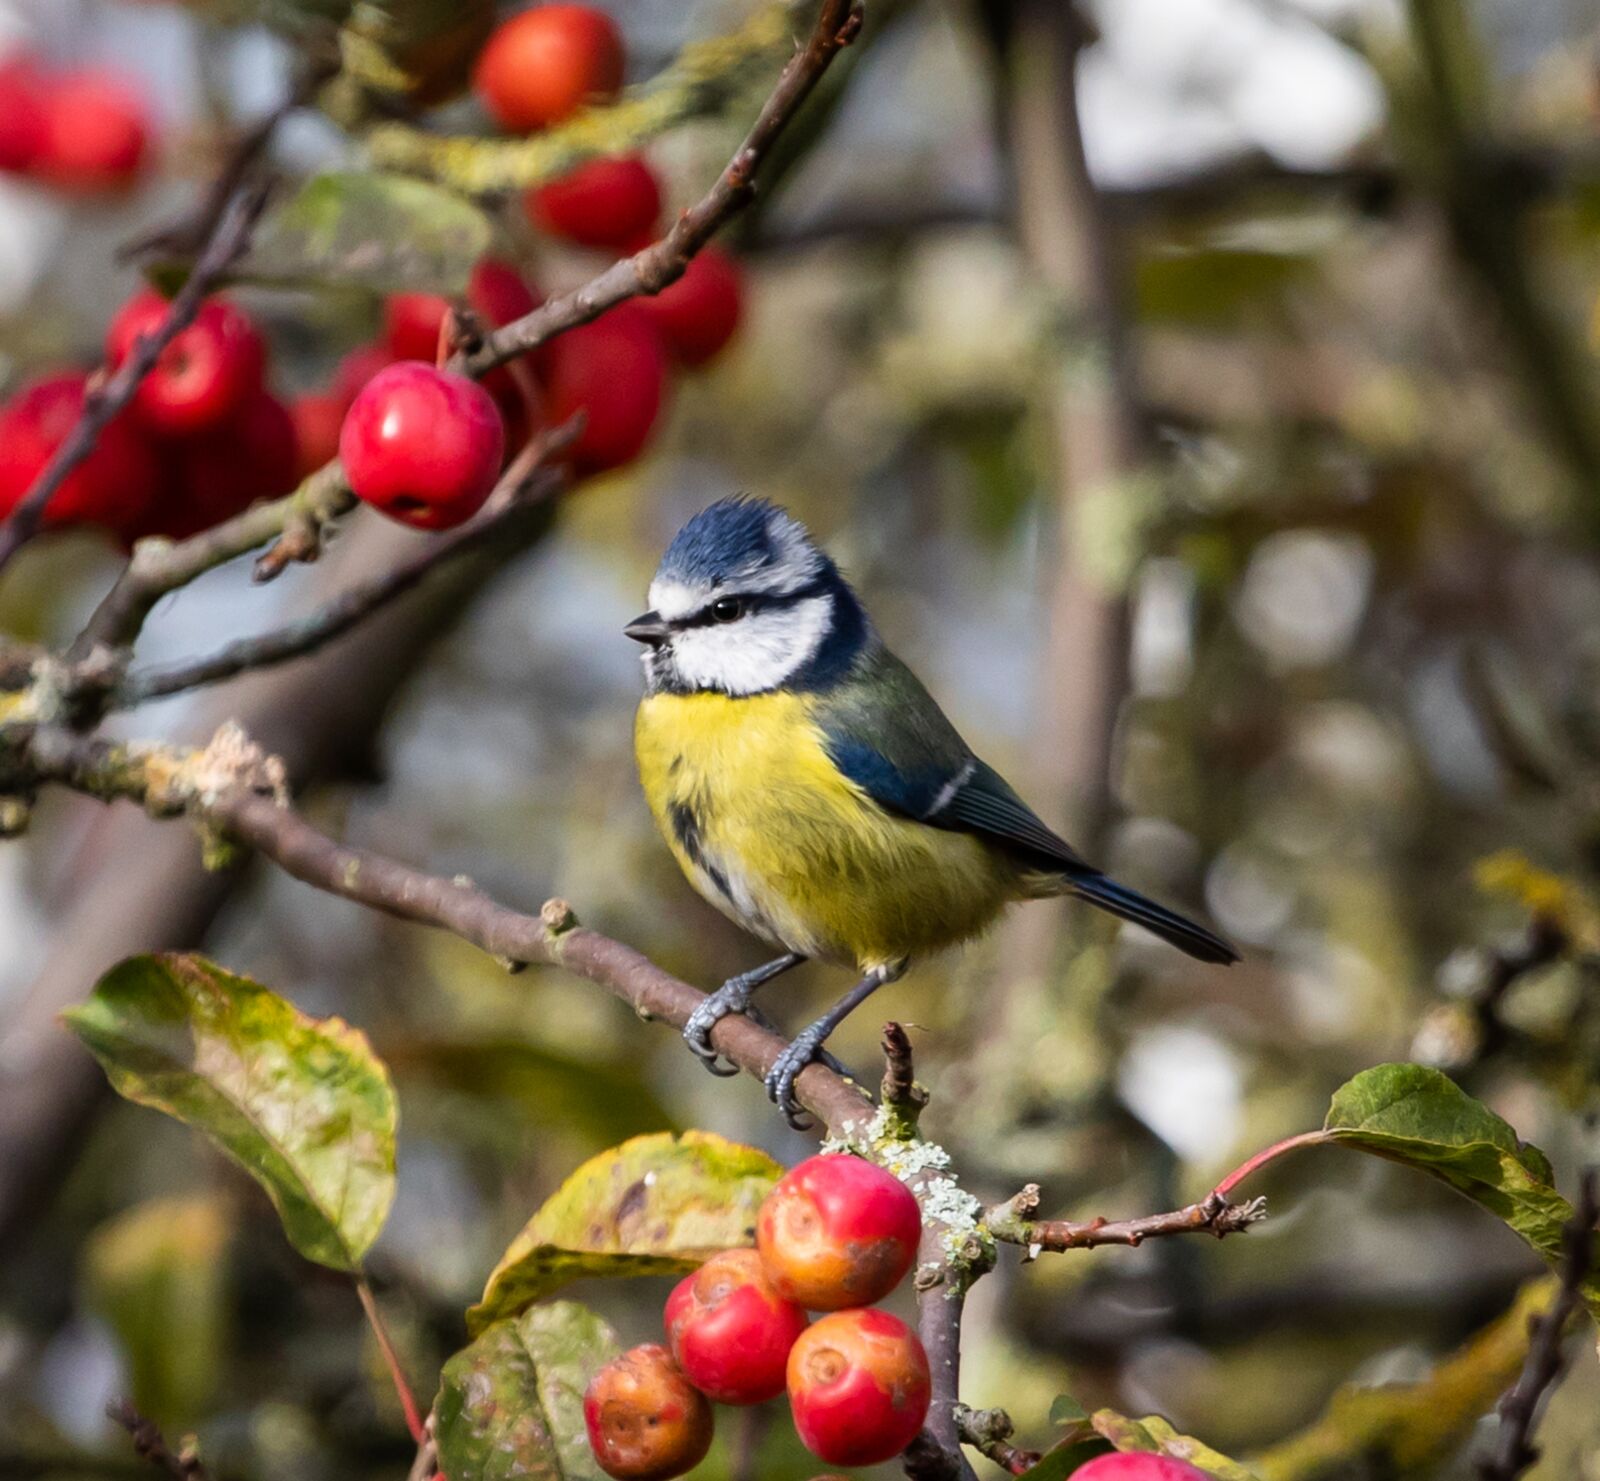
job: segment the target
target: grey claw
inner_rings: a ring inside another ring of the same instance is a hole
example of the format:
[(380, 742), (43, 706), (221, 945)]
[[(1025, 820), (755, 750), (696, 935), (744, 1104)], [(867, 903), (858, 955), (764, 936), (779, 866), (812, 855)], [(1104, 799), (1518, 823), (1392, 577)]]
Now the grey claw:
[(766, 1076), (765, 1085), (768, 1096), (780, 1109), (791, 1127), (797, 1130), (808, 1130), (813, 1123), (810, 1117), (799, 1105), (794, 1095), (794, 1086), (799, 1074), (818, 1057), (819, 1046), (802, 1033), (783, 1053)]
[(708, 1038), (712, 1029), (731, 1009), (717, 1000), (717, 995), (713, 994), (697, 1006), (682, 1030), (682, 1036), (686, 1044), (712, 1074), (724, 1078), (737, 1073), (737, 1067), (723, 1068), (720, 1063), (720, 1056)]

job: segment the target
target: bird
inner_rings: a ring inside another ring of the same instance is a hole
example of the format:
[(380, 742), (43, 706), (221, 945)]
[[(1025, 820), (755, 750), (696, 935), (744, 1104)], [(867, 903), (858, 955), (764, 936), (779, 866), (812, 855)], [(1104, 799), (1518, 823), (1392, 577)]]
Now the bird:
[(712, 1071), (726, 1075), (708, 1035), (721, 1017), (743, 1012), (770, 1026), (751, 999), (758, 988), (809, 959), (851, 968), (855, 986), (791, 1041), (766, 1078), (766, 1092), (796, 1127), (806, 1124), (794, 1095), (797, 1075), (817, 1057), (834, 1064), (822, 1046), (839, 1023), (877, 989), (900, 978), (913, 960), (977, 936), (1013, 902), (1070, 895), (1141, 926), (1202, 963), (1231, 964), (1239, 955), (1226, 939), (1096, 870), (1037, 816), (997, 771), (978, 757), (917, 677), (886, 647), (852, 586), (803, 525), (774, 502), (739, 495), (712, 503), (690, 517), (671, 541), (648, 588), (649, 610), (626, 625), (625, 635), (643, 645), (644, 692), (634, 721), (636, 759), (645, 800), (677, 863), (701, 897), (782, 955), (732, 978), (702, 1000), (682, 1031), (687, 1044)]

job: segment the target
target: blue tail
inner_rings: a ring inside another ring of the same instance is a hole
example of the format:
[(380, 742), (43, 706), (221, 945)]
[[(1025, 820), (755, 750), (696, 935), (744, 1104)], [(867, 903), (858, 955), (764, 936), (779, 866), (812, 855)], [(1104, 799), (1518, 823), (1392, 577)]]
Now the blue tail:
[(1142, 926), (1193, 958), (1209, 963), (1230, 964), (1240, 959), (1237, 950), (1217, 935), (1103, 874), (1087, 871), (1069, 875), (1070, 892), (1115, 916)]

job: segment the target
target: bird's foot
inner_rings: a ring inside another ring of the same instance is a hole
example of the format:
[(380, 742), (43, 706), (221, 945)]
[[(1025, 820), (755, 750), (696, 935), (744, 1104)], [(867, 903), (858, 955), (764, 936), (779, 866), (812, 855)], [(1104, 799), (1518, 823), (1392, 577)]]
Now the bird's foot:
[(821, 1048), (826, 1035), (819, 1025), (812, 1025), (798, 1034), (775, 1062), (765, 1078), (765, 1085), (768, 1096), (780, 1109), (791, 1127), (797, 1130), (807, 1130), (813, 1124), (794, 1096), (794, 1087), (799, 1075), (812, 1063), (821, 1060), (840, 1073), (846, 1073), (839, 1062)]
[(695, 1008), (682, 1031), (684, 1042), (712, 1074), (725, 1078), (738, 1074), (738, 1067), (731, 1064), (724, 1066), (717, 1051), (710, 1042), (710, 1034), (715, 1025), (730, 1014), (749, 1014), (755, 1018), (757, 1011), (752, 1008), (751, 1001), (757, 983), (750, 981), (747, 974), (728, 979), (716, 992), (709, 995)]

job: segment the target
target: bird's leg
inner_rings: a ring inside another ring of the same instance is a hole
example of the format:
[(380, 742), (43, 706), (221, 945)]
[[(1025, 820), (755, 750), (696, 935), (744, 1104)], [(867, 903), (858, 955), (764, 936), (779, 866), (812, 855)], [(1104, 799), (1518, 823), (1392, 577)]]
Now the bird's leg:
[(726, 1015), (747, 1013), (756, 988), (807, 960), (803, 955), (791, 952), (775, 960), (729, 979), (716, 991), (705, 998), (692, 1013), (682, 1032), (688, 1046), (713, 1074), (726, 1077), (737, 1073), (737, 1067), (722, 1068), (709, 1037), (712, 1027)]
[(798, 1130), (806, 1129), (809, 1123), (794, 1097), (794, 1084), (800, 1073), (822, 1054), (822, 1047), (826, 1039), (849, 1014), (880, 987), (902, 975), (906, 964), (902, 962), (872, 969), (825, 1013), (797, 1035), (769, 1071), (765, 1083), (768, 1095), (780, 1108), (792, 1127)]

